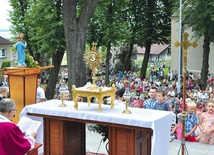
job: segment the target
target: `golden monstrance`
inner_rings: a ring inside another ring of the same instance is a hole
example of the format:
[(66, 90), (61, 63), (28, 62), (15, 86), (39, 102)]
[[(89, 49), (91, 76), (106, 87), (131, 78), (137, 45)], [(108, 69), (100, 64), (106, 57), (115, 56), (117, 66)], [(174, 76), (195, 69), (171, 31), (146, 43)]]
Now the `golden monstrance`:
[(100, 87), (96, 86), (96, 71), (97, 69), (100, 65), (102, 63), (101, 58), (102, 55), (101, 54), (96, 48), (96, 45), (93, 41), (92, 46), (93, 47), (89, 50), (86, 50), (85, 54), (84, 54), (83, 58), (85, 62), (87, 67), (89, 67), (92, 71), (92, 85), (87, 88), (87, 89), (92, 90), (97, 89)]

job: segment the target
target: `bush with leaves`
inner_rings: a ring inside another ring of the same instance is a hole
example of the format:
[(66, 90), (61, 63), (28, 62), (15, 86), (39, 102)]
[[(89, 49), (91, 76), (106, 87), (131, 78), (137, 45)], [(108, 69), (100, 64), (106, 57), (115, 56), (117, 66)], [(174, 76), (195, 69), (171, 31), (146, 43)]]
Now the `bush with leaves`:
[(88, 125), (88, 130), (91, 131), (96, 132), (100, 134), (102, 135), (100, 136), (104, 137), (102, 139), (104, 143), (108, 138), (108, 127), (103, 125), (91, 124)]
[(32, 56), (28, 54), (26, 54), (25, 57), (25, 62), (27, 66), (31, 68), (35, 67), (39, 67), (39, 66), (34, 60)]
[(10, 65), (11, 61), (9, 59), (8, 61), (4, 61), (2, 64), (1, 69), (5, 68), (6, 67), (10, 67)]

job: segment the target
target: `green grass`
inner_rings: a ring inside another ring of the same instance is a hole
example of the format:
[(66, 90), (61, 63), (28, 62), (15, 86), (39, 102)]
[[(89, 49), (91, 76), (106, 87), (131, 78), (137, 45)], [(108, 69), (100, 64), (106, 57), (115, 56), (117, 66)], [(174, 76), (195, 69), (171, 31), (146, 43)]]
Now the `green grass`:
[[(167, 78), (169, 70), (168, 68), (164, 68), (164, 78)], [(148, 72), (150, 68), (147, 68), (146, 74), (146, 78), (149, 78)], [(137, 73), (138, 77), (140, 74), (140, 69)], [(156, 70), (158, 70), (158, 68), (153, 69)]]
[[(148, 78), (149, 77), (148, 72), (150, 68), (149, 67), (151, 64), (152, 63), (154, 64), (155, 70), (158, 70), (162, 63), (163, 62), (157, 61), (156, 62), (148, 62), (148, 66), (147, 64), (148, 67), (146, 73), (146, 78)], [(165, 63), (164, 74), (165, 77), (166, 79), (169, 71), (169, 69), (171, 65), (171, 60), (165, 60)], [(137, 65), (139, 69), (137, 72), (137, 75), (140, 75), (140, 69), (143, 61), (139, 60), (136, 60), (135, 63), (135, 65)]]

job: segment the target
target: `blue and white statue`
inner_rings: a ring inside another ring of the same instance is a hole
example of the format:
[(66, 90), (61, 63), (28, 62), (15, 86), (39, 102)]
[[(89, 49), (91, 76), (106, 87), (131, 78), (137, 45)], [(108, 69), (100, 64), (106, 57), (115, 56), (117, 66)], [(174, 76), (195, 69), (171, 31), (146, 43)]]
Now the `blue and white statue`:
[(24, 49), (27, 47), (27, 43), (25, 42), (24, 44), (22, 41), (22, 34), (19, 34), (17, 37), (18, 41), (15, 45), (16, 51), (17, 49), (18, 57), (18, 66), (26, 66), (25, 59), (25, 53)]

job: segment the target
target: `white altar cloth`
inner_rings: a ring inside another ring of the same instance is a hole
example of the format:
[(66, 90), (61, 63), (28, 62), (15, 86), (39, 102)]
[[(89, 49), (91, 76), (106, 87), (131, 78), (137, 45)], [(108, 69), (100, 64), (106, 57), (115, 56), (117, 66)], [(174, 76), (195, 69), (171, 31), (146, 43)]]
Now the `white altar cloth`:
[[(114, 107), (112, 110), (109, 105), (102, 105), (102, 111), (100, 114), (98, 111), (98, 104), (92, 104), (88, 108), (88, 104), (82, 102), (78, 104), (79, 106), (78, 110), (75, 110), (73, 101), (65, 101), (65, 104), (67, 104), (67, 107), (61, 107), (57, 106), (61, 103), (61, 100), (50, 100), (45, 102), (29, 105), (24, 108), (20, 114), (20, 117), (26, 116), (36, 120), (42, 121), (42, 117), (27, 116), (27, 113), (32, 113), (48, 115), (54, 116), (74, 118), (76, 119), (96, 121), (134, 126), (147, 128), (151, 128), (153, 130), (152, 143), (152, 155), (168, 155), (168, 150), (170, 135), (170, 130), (172, 119), (173, 113), (165, 111), (151, 110), (136, 108), (128, 108), (133, 114), (122, 114), (123, 108), (121, 107)], [(39, 129), (38, 134), (37, 141), (43, 144), (43, 125)]]

